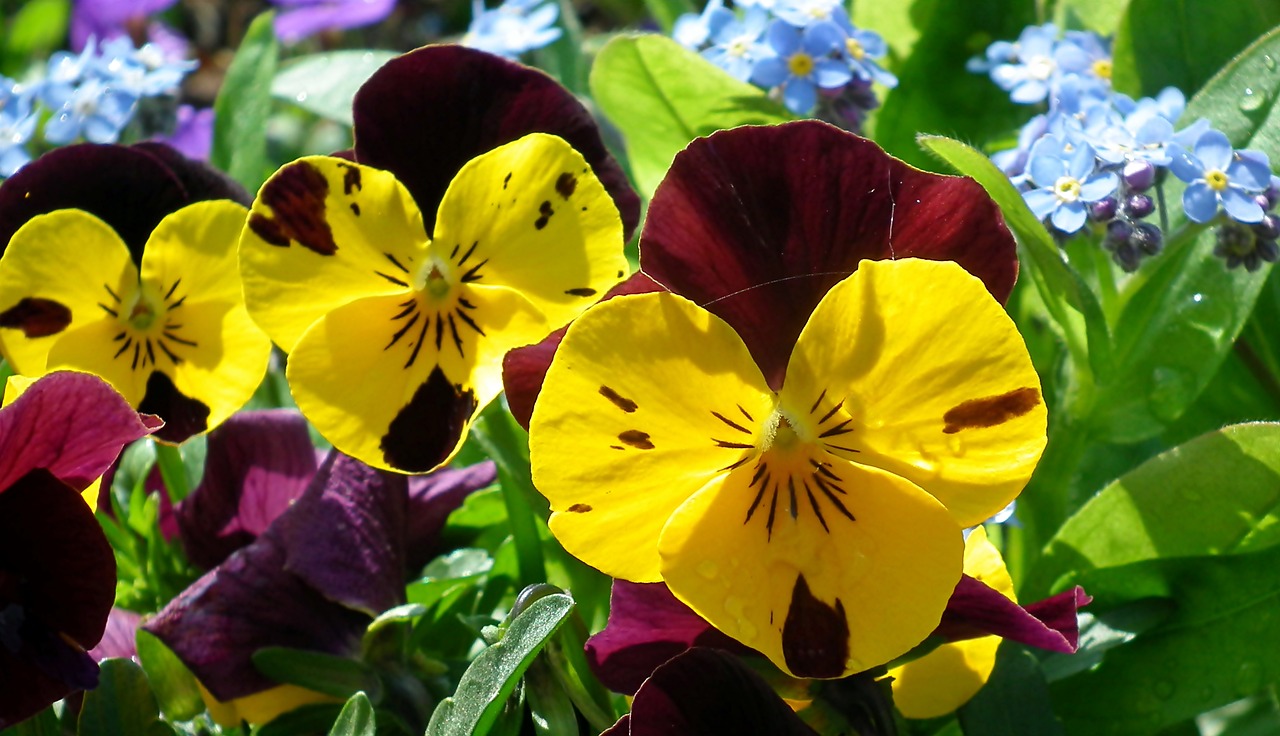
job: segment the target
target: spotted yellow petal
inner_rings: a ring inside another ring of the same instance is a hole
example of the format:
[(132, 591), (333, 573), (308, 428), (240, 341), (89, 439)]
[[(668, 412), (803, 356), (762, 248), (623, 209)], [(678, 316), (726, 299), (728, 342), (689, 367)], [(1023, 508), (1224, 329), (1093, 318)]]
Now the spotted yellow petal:
[(262, 187), (254, 202), (240, 243), (240, 264), (249, 313), (270, 337), (289, 353), (311, 325), (333, 309), (363, 297), (407, 293), (428, 242), (420, 211), (407, 190), (388, 172), (330, 157), (306, 157), (280, 168)]
[(444, 268), (453, 269), (462, 283), (506, 286), (517, 290), (544, 314), (544, 332), (527, 337), (525, 344), (534, 342), (573, 319), (625, 276), (629, 268), (623, 252), (622, 225), (615, 204), (582, 156), (558, 136), (534, 133), (473, 159), (455, 176), (441, 202), (431, 251)]
[(662, 575), (674, 595), (717, 628), (769, 657), (776, 665), (795, 677), (840, 678), (886, 662), (917, 646), (937, 625), (961, 573), (962, 541), (960, 530), (939, 502), (909, 482), (890, 473), (844, 461), (808, 446), (798, 445), (791, 451), (772, 451), (732, 472), (723, 482), (711, 484), (674, 513), (661, 536)]
[(781, 403), (795, 411), (827, 418), (817, 430), (826, 446), (855, 462), (876, 466), (910, 480), (940, 500), (963, 526), (975, 525), (1004, 507), (1023, 489), (1045, 444), (1046, 414), (1037, 377), (1024, 344), (1012, 321), (979, 281), (954, 263), (904, 259), (895, 261), (863, 261), (855, 273), (831, 289), (814, 312), (801, 335), (789, 363)]
[(46, 371), (49, 352), (61, 336), (92, 324), (116, 319), (122, 297), (137, 284), (137, 270), (124, 243), (111, 227), (91, 214), (77, 210), (60, 210), (33, 218), (17, 230), (0, 260), (0, 335), (6, 357), (17, 372), (39, 376)]
[(761, 433), (757, 427), (772, 411), (774, 398), (741, 340), (724, 322), (681, 297), (666, 293), (619, 297), (595, 306), (572, 324), (551, 365), (529, 427), (534, 485), (551, 501), (550, 529), (570, 553), (609, 575), (637, 582), (661, 580), (658, 539), (671, 514), (706, 484), (748, 458)]

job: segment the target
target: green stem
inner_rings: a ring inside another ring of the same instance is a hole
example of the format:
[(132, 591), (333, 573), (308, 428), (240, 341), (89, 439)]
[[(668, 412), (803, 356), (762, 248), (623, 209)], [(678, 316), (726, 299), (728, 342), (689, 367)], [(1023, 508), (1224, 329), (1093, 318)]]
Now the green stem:
[(503, 499), (517, 552), (521, 587), (546, 581), (546, 573), (537, 516), (541, 515), (544, 521), (548, 513), (547, 502), (533, 487), (527, 449), (527, 435), (515, 425), (510, 415), (504, 411), (490, 413), (483, 422), (477, 422), (472, 431), (472, 436), (496, 464)]
[(190, 491), (185, 464), (178, 446), (155, 442), (156, 461), (165, 485), (169, 492), (171, 501), (176, 504), (185, 498)]

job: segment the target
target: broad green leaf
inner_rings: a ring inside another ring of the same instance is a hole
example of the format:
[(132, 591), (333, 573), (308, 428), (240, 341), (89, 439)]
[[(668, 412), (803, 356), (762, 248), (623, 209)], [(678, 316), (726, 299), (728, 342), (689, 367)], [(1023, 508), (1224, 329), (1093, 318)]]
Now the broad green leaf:
[(577, 716), (573, 703), (560, 684), (546, 658), (535, 658), (525, 676), (525, 692), (535, 733), (539, 736), (560, 736), (564, 734), (572, 734), (578, 731)]
[[(909, 54), (893, 69), (900, 81), (896, 88), (884, 93), (882, 108), (877, 111), (871, 137), (889, 153), (924, 169), (937, 164), (916, 146), (916, 133), (940, 134), (957, 139), (984, 143), (1015, 130), (1035, 113), (1026, 106), (1017, 105), (985, 75), (966, 71), (965, 60), (983, 53), (991, 40), (1016, 38), (1025, 26), (1035, 22), (1032, 3), (1021, 0), (967, 0), (963, 2), (917, 2), (912, 5), (911, 19), (919, 35)], [(885, 37), (892, 46), (896, 39)], [(880, 2), (882, 6), (899, 4)], [(870, 0), (857, 4), (871, 4)]]
[(329, 736), (377, 736), (376, 721), (374, 710), (367, 696), (362, 692), (357, 692), (345, 704), (333, 726), (329, 731)]
[(363, 691), (376, 703), (383, 697), (381, 683), (377, 675), (370, 667), (359, 661), (325, 653), (279, 647), (266, 647), (255, 652), (252, 657), (254, 665), (261, 673), (278, 682), (292, 684), (337, 697), (348, 698), (356, 692)]
[(1096, 616), (1086, 610), (1078, 613), (1079, 632), (1078, 649), (1073, 653), (1051, 653), (1042, 660), (1041, 667), (1047, 680), (1053, 682), (1088, 670), (1098, 665), (1109, 651), (1131, 641), (1140, 634), (1153, 628), (1166, 620), (1177, 604), (1165, 598), (1149, 598), (1125, 604)]
[(990, 679), (977, 695), (957, 712), (965, 734), (980, 734), (984, 736), (1024, 736), (1028, 734), (1039, 736), (1061, 736), (1062, 728), (1055, 715), (1043, 674), (1035, 657), (1015, 642), (1004, 641), (997, 652), (996, 664)]
[(1068, 29), (1081, 29), (1093, 31), (1106, 36), (1115, 34), (1130, 0), (1059, 0), (1054, 7), (1055, 22), (1061, 27)]
[(897, 2), (878, 2), (865, 0), (853, 3), (852, 21), (856, 27), (873, 31), (881, 35), (891, 48), (891, 58), (899, 60), (908, 58), (920, 34), (920, 27), (937, 12), (941, 0), (901, 0)]
[(1144, 736), (1182, 722), (1202, 712), (1254, 694), (1280, 679), (1280, 575), (1280, 545), (1259, 552), (1229, 556), (1156, 560), (1097, 572), (1098, 576), (1115, 578), (1102, 585), (1118, 591), (1127, 579), (1160, 579), (1166, 581), (1168, 597), (1176, 604), (1168, 618), (1158, 626), (1110, 652), (1097, 667), (1051, 685), (1055, 702), (1072, 704), (1059, 711), (1069, 734), (1096, 736)]
[(319, 704), (305, 705), (282, 714), (266, 724), (252, 731), (254, 736), (314, 736), (319, 733), (325, 733), (336, 721), (342, 709), (339, 704)]
[(525, 672), (547, 641), (568, 617), (573, 608), (573, 599), (566, 594), (558, 593), (545, 596), (535, 601), (512, 621), (501, 641), (488, 647), (477, 656), (464, 674), (454, 695), (441, 702), (432, 716), (426, 736), (483, 736), (494, 723)]
[(396, 56), (395, 52), (380, 50), (344, 50), (298, 57), (284, 64), (271, 83), (271, 94), (278, 99), (295, 104), (321, 117), (351, 126), (353, 122), (352, 113), (352, 102), (356, 92), (377, 69)]
[(117, 736), (124, 734), (143, 736), (161, 736), (174, 734), (172, 728), (159, 720), (159, 712), (146, 675), (138, 665), (127, 659), (108, 659), (101, 663), (100, 680), (97, 688), (85, 693), (78, 723), (78, 736)]
[(1280, 542), (1280, 423), (1258, 423), (1230, 427), (1203, 436), (1156, 457), (1109, 485), (1076, 512), (1049, 544), (1035, 576), (1034, 590), (1043, 590), (1064, 574), (1164, 558), (1232, 555), (1269, 548)]
[(58, 719), (52, 707), (50, 707), (31, 717), (15, 725), (5, 729), (0, 729), (0, 736), (63, 736)]
[(1262, 0), (1131, 0), (1119, 26), (1113, 49), (1114, 64), (1113, 81), (1117, 90), (1133, 95), (1153, 95), (1167, 86), (1176, 86), (1188, 95), (1199, 89), (1226, 63), (1264, 32), (1280, 23), (1280, 4)]
[(151, 683), (161, 711), (170, 719), (180, 721), (190, 720), (205, 710), (205, 705), (194, 676), (176, 655), (155, 636), (140, 628), (136, 633), (136, 642), (138, 658)]
[(696, 137), (708, 135), (718, 130), (752, 124), (772, 124), (791, 120), (791, 116), (759, 88), (736, 80), (710, 62), (668, 38), (651, 35), (618, 37), (606, 44), (597, 57), (590, 75), (590, 88), (599, 107), (623, 133), (638, 189), (649, 198), (669, 167), (674, 156)]
[(266, 126), (271, 109), (271, 91), (276, 72), (279, 50), (272, 23), (273, 14), (269, 12), (260, 15), (251, 23), (229, 67), (215, 102), (215, 120), (210, 163), (229, 174), (251, 192), (255, 192), (267, 177)]
[(4, 45), (4, 52), (9, 62), (25, 62), (35, 57), (41, 57), (60, 46), (67, 35), (71, 6), (70, 0), (33, 0), (21, 4), (13, 16)]

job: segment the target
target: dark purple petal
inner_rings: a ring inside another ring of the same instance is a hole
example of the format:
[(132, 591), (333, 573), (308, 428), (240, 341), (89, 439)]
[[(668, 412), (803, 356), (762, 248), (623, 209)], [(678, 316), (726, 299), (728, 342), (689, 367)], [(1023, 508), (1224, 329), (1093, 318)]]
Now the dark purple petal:
[[(131, 148), (143, 151), (160, 159), (181, 182), (186, 191), (188, 203), (207, 200), (228, 199), (249, 207), (254, 197), (240, 184), (223, 172), (194, 157), (189, 157), (174, 147), (162, 142), (149, 141), (136, 144)], [(212, 110), (207, 110), (206, 123), (208, 136), (212, 134)]]
[(136, 634), (141, 618), (140, 614), (113, 606), (109, 614), (104, 635), (97, 645), (89, 651), (89, 655), (97, 662), (110, 658), (137, 658)]
[(985, 282), (992, 294), (1001, 301), (1008, 297), (1018, 272), (1014, 242), (995, 205), (974, 180), (925, 173), (887, 155), (876, 144), (815, 120), (773, 126), (736, 128), (694, 141), (677, 156), (650, 204), (641, 243), (641, 270), (667, 288), (694, 301), (726, 320), (741, 336), (772, 386), (779, 388), (793, 347), (811, 312), (830, 287), (853, 272), (859, 261), (911, 257), (955, 261)]
[(127, 443), (152, 433), (161, 424), (156, 418), (139, 414), (104, 381), (94, 375), (72, 372), (55, 372), (36, 381), (14, 402), (0, 411), (0, 446), (13, 449), (0, 455), (0, 497), (6, 488), (35, 468), (44, 468), (76, 490), (82, 490), (107, 470)]
[(679, 655), (659, 667), (637, 692), (632, 706), (628, 733), (633, 736), (816, 736), (816, 732), (803, 722), (762, 677), (740, 662), (735, 656), (710, 648), (693, 648)]
[(317, 468), (317, 460), (305, 419), (297, 411), (281, 410), (239, 412), (209, 434), (204, 476), (199, 486), (177, 506), (175, 513), (180, 538), (190, 560), (205, 570), (214, 568), (236, 550), (252, 542), (305, 491)]
[(198, 399), (188, 396), (178, 389), (171, 378), (165, 373), (154, 369), (148, 378), (144, 395), (138, 406), (139, 411), (148, 414), (153, 414), (163, 419), (164, 425), (154, 433), (156, 438), (172, 444), (180, 444), (195, 435), (205, 432), (208, 428), (209, 407)]
[[(515, 418), (524, 428), (528, 428), (534, 405), (547, 371), (563, 336), (568, 329), (566, 325), (538, 343), (509, 351), (503, 358), (503, 382), (509, 409)], [(608, 291), (601, 301), (605, 301), (616, 296), (661, 291), (662, 287), (640, 271)]]
[(376, 72), (358, 91), (354, 104), (355, 155), (359, 162), (392, 172), (410, 190), (421, 210), (427, 232), (433, 232), (437, 208), (450, 181), (469, 159), (534, 132), (552, 133), (564, 139), (584, 156), (613, 198), (621, 214), (625, 235), (628, 239), (639, 221), (639, 198), (631, 188), (622, 169), (605, 148), (593, 118), (572, 94), (543, 72), (476, 50), (458, 46), (441, 45), (422, 48), (393, 59)]
[(459, 469), (441, 469), (424, 476), (413, 476), (408, 479), (408, 521), (406, 559), (406, 573), (412, 576), (417, 574), (428, 562), (441, 552), (439, 536), (450, 514), (459, 507), (472, 492), (491, 485), (496, 480), (496, 466), (491, 460)]
[(949, 641), (958, 641), (993, 634), (1025, 644), (1056, 652), (1074, 653), (1078, 645), (1077, 609), (1093, 600), (1079, 586), (1024, 608), (977, 579), (964, 575), (954, 591), (935, 634)]
[[(273, 527), (286, 550), (286, 568), (329, 600), (373, 616), (404, 602), (405, 556), (407, 525), (407, 479), (402, 475), (377, 470), (334, 450), (316, 474), (307, 495), (298, 501)], [(317, 496), (315, 488), (323, 489)]]
[(586, 650), (589, 663), (602, 684), (617, 692), (634, 695), (645, 680), (663, 663), (694, 646), (711, 647), (744, 654), (753, 651), (715, 629), (672, 595), (664, 583), (633, 583), (615, 579), (612, 588), (609, 619), (605, 629), (588, 640)]

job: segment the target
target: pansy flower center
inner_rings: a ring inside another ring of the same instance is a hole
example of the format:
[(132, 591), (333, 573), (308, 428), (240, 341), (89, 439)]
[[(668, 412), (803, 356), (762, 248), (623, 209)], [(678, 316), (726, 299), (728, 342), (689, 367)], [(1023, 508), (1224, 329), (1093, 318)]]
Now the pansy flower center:
[(1063, 176), (1056, 180), (1054, 187), (1054, 193), (1060, 201), (1067, 203), (1072, 203), (1079, 199), (1081, 191), (1081, 184), (1078, 179), (1068, 176)]
[(815, 64), (812, 56), (803, 52), (799, 52), (788, 58), (788, 67), (792, 75), (796, 77), (806, 77), (813, 71)]
[(1209, 187), (1216, 192), (1220, 192), (1226, 189), (1229, 183), (1229, 178), (1222, 170), (1210, 170), (1205, 173), (1205, 180)]
[(183, 352), (198, 347), (198, 342), (185, 334), (182, 308), (188, 296), (180, 277), (168, 285), (140, 282), (133, 288), (119, 293), (108, 284), (102, 284), (103, 299), (97, 305), (105, 313), (120, 323), (121, 329), (111, 338), (115, 348), (113, 359), (128, 361), (132, 370), (157, 368), (164, 359), (169, 366), (177, 366), (183, 362)]

